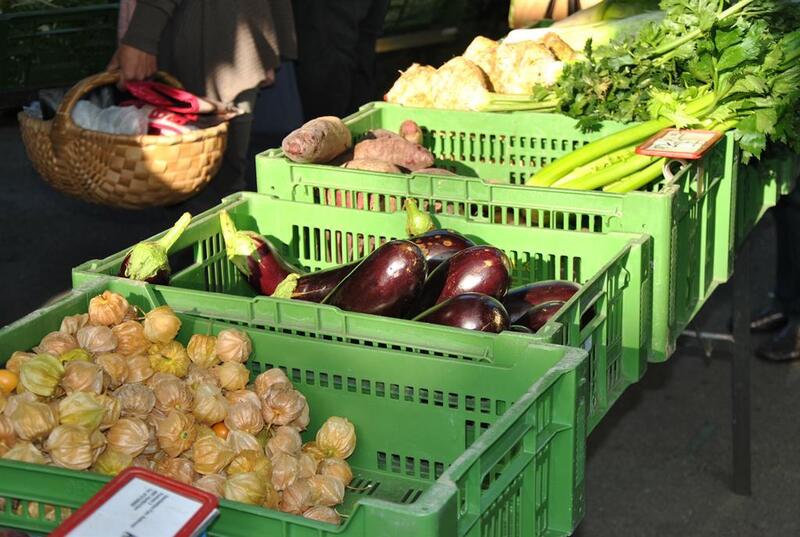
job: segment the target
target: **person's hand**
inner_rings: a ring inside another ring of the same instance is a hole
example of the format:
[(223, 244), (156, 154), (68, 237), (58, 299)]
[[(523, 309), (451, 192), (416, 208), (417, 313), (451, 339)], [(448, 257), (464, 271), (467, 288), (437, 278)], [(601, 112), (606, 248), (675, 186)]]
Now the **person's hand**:
[(274, 69), (270, 69), (265, 72), (265, 79), (258, 85), (262, 88), (273, 86), (275, 82), (275, 73)]
[(120, 87), (124, 88), (126, 81), (138, 81), (146, 79), (156, 73), (157, 65), (156, 56), (130, 46), (123, 44), (119, 46), (108, 66), (108, 70), (120, 69)]

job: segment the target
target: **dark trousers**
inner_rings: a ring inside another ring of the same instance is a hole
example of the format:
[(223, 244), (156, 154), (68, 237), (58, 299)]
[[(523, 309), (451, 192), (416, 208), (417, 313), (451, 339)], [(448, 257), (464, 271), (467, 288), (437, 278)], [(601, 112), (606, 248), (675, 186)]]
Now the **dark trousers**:
[(361, 105), (374, 99), (375, 90), (375, 44), (382, 31), (389, 0), (295, 0), (293, 4), (298, 45), (298, 59), (296, 63), (297, 80), (305, 120), (327, 115), (343, 117), (355, 111)]
[(774, 211), (777, 231), (777, 272), (776, 295), (786, 313), (794, 317), (800, 317), (800, 188), (796, 188), (792, 193), (781, 198)]

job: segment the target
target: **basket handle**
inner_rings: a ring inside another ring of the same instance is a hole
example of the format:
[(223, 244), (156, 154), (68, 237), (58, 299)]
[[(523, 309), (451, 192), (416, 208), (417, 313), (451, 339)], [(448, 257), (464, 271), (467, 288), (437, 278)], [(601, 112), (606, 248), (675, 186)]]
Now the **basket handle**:
[[(85, 78), (73, 86), (66, 94), (59, 105), (54, 117), (50, 136), (55, 156), (62, 159), (62, 152), (71, 136), (83, 130), (72, 121), (72, 112), (78, 101), (85, 95), (96, 88), (117, 83), (121, 80), (119, 70), (100, 72)], [(168, 84), (179, 88), (182, 87), (179, 81), (164, 71), (158, 71), (155, 76)]]

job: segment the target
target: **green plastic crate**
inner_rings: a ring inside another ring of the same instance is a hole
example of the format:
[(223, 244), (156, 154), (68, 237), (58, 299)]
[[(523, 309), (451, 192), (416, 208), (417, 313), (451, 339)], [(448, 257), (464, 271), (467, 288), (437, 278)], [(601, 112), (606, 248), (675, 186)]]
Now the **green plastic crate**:
[(717, 286), (730, 277), (734, 235), (735, 163), (739, 155), (732, 137), (727, 136), (697, 165), (677, 175), (672, 182), (662, 182), (649, 191), (615, 194), (518, 186), (545, 164), (593, 140), (622, 128), (619, 124), (606, 123), (597, 133), (582, 134), (572, 119), (560, 115), (529, 112), (502, 114), (407, 108), (381, 103), (370, 103), (345, 120), (356, 137), (373, 128), (397, 129), (403, 120), (414, 119), (424, 129), (424, 144), (436, 155), (438, 164), (470, 178), (417, 175), (396, 175), (342, 169), (329, 166), (296, 164), (283, 157), (279, 148), (257, 155), (258, 191), (285, 199), (318, 204), (337, 204), (387, 212), (398, 210), (406, 197), (439, 211), (469, 214), (473, 219), (490, 223), (602, 233), (617, 231), (651, 234), (653, 241), (652, 361), (665, 361), (672, 353), (678, 336)]
[[(209, 535), (222, 537), (285, 536), (412, 536), (552, 537), (570, 534), (584, 515), (584, 485), (587, 370), (584, 350), (528, 344), (528, 355), (498, 352), (490, 364), (463, 356), (441, 357), (442, 350), (425, 340), (416, 354), (398, 349), (294, 335), (292, 328), (267, 330), (243, 325), (253, 342), (254, 353), (247, 363), (253, 375), (272, 367), (281, 367), (306, 397), (312, 410), (307, 442), (329, 415), (345, 415), (357, 426), (358, 446), (350, 460), (355, 478), (339, 511), (349, 517), (337, 528), (300, 517), (222, 500), (220, 516), (210, 528)], [(67, 513), (89, 499), (109, 479), (96, 474), (0, 460), (0, 526), (46, 532), (53, 529)], [(89, 300), (106, 289), (121, 293), (133, 304), (147, 310), (165, 302), (179, 308), (147, 285), (99, 279), (0, 331), (0, 366), (14, 350), (31, 348), (48, 332), (59, 329), (62, 317), (87, 311)], [(178, 339), (185, 344), (193, 333), (217, 333), (231, 324), (178, 312), (183, 324)]]
[[(176, 259), (171, 286), (155, 286), (159, 293), (183, 309), (198, 307), (218, 318), (248, 323), (254, 318), (267, 327), (289, 327), (310, 337), (344, 338), (345, 334), (376, 345), (397, 345), (412, 353), (419, 353), (420, 342), (436, 342), (436, 346), (456, 356), (468, 355), (477, 360), (493, 359), (492, 349), (504, 348), (525, 354), (524, 342), (533, 341), (584, 347), (590, 353), (590, 378), (589, 429), (593, 428), (627, 387), (642, 377), (648, 360), (651, 291), (649, 237), (626, 234), (593, 235), (560, 231), (502, 228), (460, 217), (439, 215), (440, 227), (454, 229), (481, 243), (488, 243), (503, 249), (515, 264), (514, 284), (557, 278), (577, 281), (585, 285), (552, 320), (533, 336), (508, 332), (497, 335), (370, 315), (344, 312), (334, 307), (299, 301), (257, 297), (226, 257), (218, 220), (218, 207), (196, 218), (175, 246), (176, 256), (190, 253), (192, 261), (183, 268)], [(385, 240), (405, 236), (405, 216), (400, 213), (391, 215), (284, 201), (257, 194), (240, 193), (223, 204), (241, 229), (252, 229), (270, 237), (288, 258), (313, 271), (358, 259)], [(94, 278), (99, 274), (116, 275), (125, 251), (99, 261), (90, 261), (72, 271), (75, 285)]]
[(68, 86), (87, 76), (104, 70), (116, 48), (118, 8), (117, 2), (104, 4), (32, 11), (24, 11), (0, 14), (0, 92), (18, 92), (50, 87)]

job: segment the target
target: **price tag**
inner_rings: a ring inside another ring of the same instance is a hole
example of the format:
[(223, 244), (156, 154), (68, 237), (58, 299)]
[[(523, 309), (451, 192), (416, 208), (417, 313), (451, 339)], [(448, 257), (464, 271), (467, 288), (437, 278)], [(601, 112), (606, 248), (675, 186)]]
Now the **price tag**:
[(200, 534), (217, 515), (217, 499), (210, 494), (140, 468), (130, 468), (113, 480), (86, 504), (70, 517), (51, 535), (61, 537), (192, 537)]
[(716, 131), (670, 128), (661, 131), (636, 148), (636, 153), (642, 155), (679, 159), (694, 160), (700, 159), (723, 135), (721, 131)]

